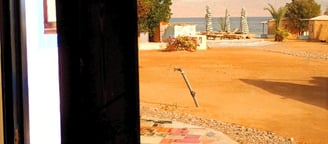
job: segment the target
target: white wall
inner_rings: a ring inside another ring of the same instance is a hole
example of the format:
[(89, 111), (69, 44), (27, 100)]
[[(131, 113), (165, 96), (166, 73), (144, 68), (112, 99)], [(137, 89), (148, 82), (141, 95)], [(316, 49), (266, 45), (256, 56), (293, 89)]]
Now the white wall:
[(26, 17), (27, 39), (28, 75), (29, 96), (30, 136), (30, 144), (60, 144), (60, 119), (59, 96), (58, 67), (57, 36), (56, 34), (44, 35), (43, 22), (43, 0), (25, 0)]

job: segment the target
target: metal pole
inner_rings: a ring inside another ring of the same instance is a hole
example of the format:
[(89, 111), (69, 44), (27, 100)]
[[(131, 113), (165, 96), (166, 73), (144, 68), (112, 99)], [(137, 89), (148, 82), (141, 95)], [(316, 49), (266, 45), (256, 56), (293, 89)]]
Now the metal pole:
[(191, 95), (196, 106), (197, 107), (199, 107), (198, 100), (197, 102), (196, 96), (196, 92), (194, 91), (193, 90), (184, 72), (182, 69), (182, 68), (175, 67), (174, 70), (175, 71), (180, 71), (181, 75), (182, 75), (187, 85)]

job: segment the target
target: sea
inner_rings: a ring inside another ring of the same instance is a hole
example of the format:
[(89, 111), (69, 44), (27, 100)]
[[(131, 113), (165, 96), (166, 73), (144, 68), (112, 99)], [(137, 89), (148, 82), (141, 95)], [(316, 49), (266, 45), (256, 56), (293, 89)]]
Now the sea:
[[(262, 33), (263, 34), (266, 34), (267, 32), (267, 25), (262, 23), (272, 19), (272, 17), (247, 17), (247, 21), (249, 29), (249, 32), (255, 34), (256, 37), (260, 37)], [(192, 24), (196, 25), (196, 31), (198, 32), (205, 31), (206, 29), (206, 21), (205, 17), (185, 17), (181, 18), (171, 18), (169, 21), (170, 24)], [(240, 24), (241, 18), (239, 17), (230, 17), (230, 27), (232, 31), (235, 27), (236, 28), (240, 29)], [(212, 22), (213, 30), (216, 31), (220, 31), (221, 29), (219, 23), (219, 17), (212, 17)]]

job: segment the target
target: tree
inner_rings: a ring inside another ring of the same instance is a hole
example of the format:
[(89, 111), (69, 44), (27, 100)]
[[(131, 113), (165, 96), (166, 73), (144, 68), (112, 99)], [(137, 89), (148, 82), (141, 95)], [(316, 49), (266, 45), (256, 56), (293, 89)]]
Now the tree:
[(141, 32), (145, 32), (149, 31), (148, 27), (147, 26), (147, 22), (148, 14), (153, 7), (153, 5), (150, 0), (137, 0), (137, 4), (138, 18), (138, 31)]
[(326, 8), (326, 12), (325, 10), (324, 15), (328, 15), (328, 8)]
[(225, 29), (225, 19), (221, 17), (218, 19), (218, 23), (221, 29), (221, 31), (225, 31), (226, 27)]
[(230, 15), (228, 11), (228, 9), (226, 9), (225, 14), (224, 30), (226, 32), (230, 32), (231, 31), (230, 24)]
[(292, 2), (286, 4), (287, 9), (286, 16), (287, 17), (292, 21), (295, 27), (299, 29), (299, 32), (302, 32), (307, 30), (308, 23), (309, 22), (303, 19), (309, 19), (320, 15), (321, 11), (320, 8), (321, 8), (320, 4), (318, 4), (313, 0), (292, 0)]
[(281, 7), (277, 10), (272, 6), (274, 5), (268, 4), (270, 6), (263, 9), (269, 11), (272, 16), (273, 20), (274, 18), (276, 22), (276, 26), (275, 31), (276, 29), (275, 36), (275, 41), (282, 41), (286, 36), (287, 38), (288, 34), (286, 31), (281, 29), (281, 22), (284, 17), (286, 13), (287, 9), (286, 7)]
[(276, 20), (276, 29), (280, 28), (282, 19), (283, 19), (286, 13), (287, 9), (286, 7), (281, 7), (277, 10), (272, 6), (274, 5), (268, 4), (270, 6), (263, 9), (269, 11), (272, 17), (272, 18)]
[(145, 20), (143, 24), (145, 24), (146, 28), (148, 29), (149, 35), (152, 39), (154, 33), (156, 29), (155, 28), (159, 26), (160, 22), (167, 22), (170, 20), (171, 16), (172, 15), (170, 6), (172, 5), (172, 1), (170, 0), (149, 0), (152, 5), (150, 10), (147, 14), (147, 18)]

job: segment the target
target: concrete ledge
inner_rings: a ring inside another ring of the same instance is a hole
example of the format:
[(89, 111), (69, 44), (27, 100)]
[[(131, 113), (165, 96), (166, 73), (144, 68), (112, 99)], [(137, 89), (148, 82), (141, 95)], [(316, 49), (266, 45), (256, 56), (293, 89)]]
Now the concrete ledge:
[(164, 50), (166, 47), (167, 43), (155, 42), (148, 42), (146, 43), (139, 43), (139, 50)]
[(224, 47), (239, 47), (244, 46), (242, 47), (253, 46), (263, 46), (275, 44), (274, 42), (264, 41), (266, 40), (260, 39), (243, 39), (239, 40), (209, 40), (207, 41), (207, 45), (209, 48)]

